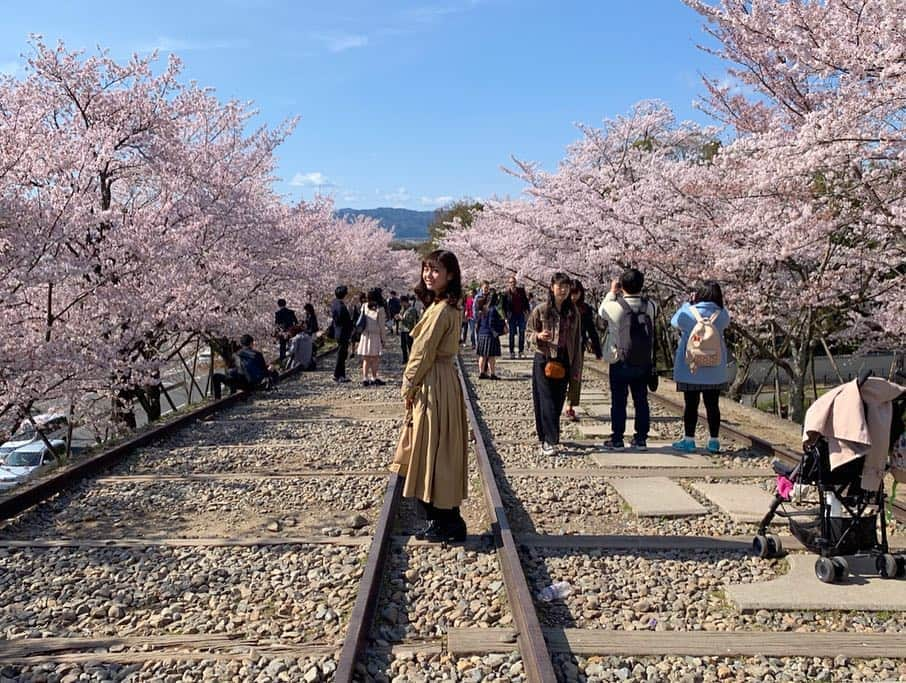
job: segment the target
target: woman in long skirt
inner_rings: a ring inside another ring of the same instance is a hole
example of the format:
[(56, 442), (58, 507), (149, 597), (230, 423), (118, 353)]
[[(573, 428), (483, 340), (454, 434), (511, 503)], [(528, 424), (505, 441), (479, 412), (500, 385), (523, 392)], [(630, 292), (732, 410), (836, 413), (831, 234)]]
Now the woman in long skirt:
[(421, 279), (414, 291), (427, 308), (412, 331), (412, 348), (403, 376), (402, 393), (411, 425), (404, 428), (392, 469), (405, 476), (403, 496), (416, 498), (427, 520), (425, 528), (416, 534), (416, 538), (437, 542), (463, 542), (466, 537), (466, 525), (458, 507), (467, 494), (468, 425), (465, 404), (455, 363), (459, 348), (461, 312), (458, 306), (462, 296), (461, 275), (457, 257), (449, 251), (438, 250), (431, 253), (422, 263)]

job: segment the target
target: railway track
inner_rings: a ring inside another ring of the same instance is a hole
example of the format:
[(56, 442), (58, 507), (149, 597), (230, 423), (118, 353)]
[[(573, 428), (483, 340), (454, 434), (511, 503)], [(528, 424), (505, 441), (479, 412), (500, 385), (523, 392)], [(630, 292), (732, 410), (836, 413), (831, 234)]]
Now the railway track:
[[(247, 401), (228, 402), (135, 445), (96, 467), (88, 480), (70, 475), (50, 497), (33, 492), (0, 531), (0, 680), (262, 680), (513, 681), (586, 680), (849, 680), (906, 679), (906, 616), (894, 610), (738, 609), (731, 600), (732, 586), (758, 586), (793, 571), (794, 560), (755, 559), (748, 552), (753, 523), (731, 518), (702, 492), (704, 484), (765, 485), (771, 455), (740, 433), (724, 455), (678, 468), (602, 462), (594, 433), (605, 407), (606, 384), (595, 378), (586, 382), (583, 420), (565, 426), (566, 456), (540, 456), (534, 438), (528, 362), (501, 362), (502, 382), (477, 381), (472, 357), (464, 357), (461, 370), (475, 442), (470, 467), (470, 497), (462, 507), (471, 533), (465, 545), (442, 546), (413, 540), (418, 519), (410, 502), (400, 499), (401, 479), (385, 472), (403, 418), (398, 381), (383, 387), (335, 386), (324, 373), (307, 374)], [(647, 516), (632, 508), (623, 483), (662, 480), (677, 486), (704, 510), (699, 515)], [(653, 440), (668, 439), (678, 427), (670, 408), (656, 407)], [(535, 598), (543, 586), (568, 580), (572, 594), (547, 604)], [(389, 374), (399, 376), (397, 357), (391, 353)]]

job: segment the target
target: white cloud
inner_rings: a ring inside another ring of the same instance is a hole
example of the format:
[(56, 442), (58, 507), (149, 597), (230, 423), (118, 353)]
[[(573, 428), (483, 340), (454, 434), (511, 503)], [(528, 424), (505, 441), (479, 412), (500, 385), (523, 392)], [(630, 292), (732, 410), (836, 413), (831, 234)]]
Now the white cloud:
[(245, 47), (249, 44), (243, 40), (219, 40), (205, 41), (189, 40), (164, 36), (160, 36), (151, 42), (140, 47), (138, 51), (144, 53), (156, 51), (161, 52), (179, 52), (236, 49)]
[(406, 12), (409, 18), (418, 23), (427, 24), (439, 21), (450, 15), (466, 12), (481, 4), (482, 0), (464, 0), (466, 1), (454, 2), (443, 5), (425, 5), (412, 8)]
[(420, 199), (420, 203), (424, 206), (436, 207), (445, 205), (453, 201), (453, 196), (442, 196), (432, 197), (422, 196)]
[(383, 194), (383, 199), (392, 202), (406, 202), (410, 199), (410, 195), (408, 191), (405, 187), (400, 187), (395, 191)]
[(293, 177), (289, 184), (295, 187), (334, 187), (334, 184), (325, 176), (320, 172), (311, 172), (309, 173), (296, 173)]
[(369, 42), (368, 36), (359, 34), (339, 33), (323, 33), (315, 35), (315, 38), (325, 44), (326, 48), (332, 53), (339, 53), (348, 50), (367, 46)]

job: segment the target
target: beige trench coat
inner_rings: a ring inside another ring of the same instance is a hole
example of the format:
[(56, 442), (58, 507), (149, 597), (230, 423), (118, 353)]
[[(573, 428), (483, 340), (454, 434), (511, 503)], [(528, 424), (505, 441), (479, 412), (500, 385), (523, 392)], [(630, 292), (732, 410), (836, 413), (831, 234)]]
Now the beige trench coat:
[(460, 309), (439, 301), (428, 308), (411, 332), (413, 344), (403, 376), (402, 397), (413, 399), (410, 458), (407, 471), (395, 470), (406, 477), (403, 492), (404, 497), (414, 497), (444, 509), (456, 508), (467, 495), (468, 425), (465, 404), (454, 360), (459, 351), (461, 316)]

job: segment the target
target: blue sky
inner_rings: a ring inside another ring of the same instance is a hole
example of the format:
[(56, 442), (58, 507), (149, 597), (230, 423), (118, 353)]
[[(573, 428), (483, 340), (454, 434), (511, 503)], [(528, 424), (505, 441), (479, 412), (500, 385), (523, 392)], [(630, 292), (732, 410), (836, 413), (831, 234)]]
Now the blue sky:
[(143, 2), (7, 0), (0, 25), (0, 71), (21, 74), (21, 54), (28, 50), (28, 34), (39, 33), (51, 45), (61, 38), (69, 48), (107, 47), (117, 59), (154, 49), (179, 53), (185, 64), (184, 77), (215, 88), (220, 97), (254, 101), (262, 121), (273, 124), (293, 115), (302, 117), (294, 134), (278, 151), (281, 194), (310, 199), (317, 190), (334, 195), (338, 206), (362, 208), (386, 205), (429, 210), (453, 198), (517, 195), (522, 186), (499, 169), (514, 155), (554, 168), (566, 145), (578, 137), (575, 122), (594, 124), (627, 111), (636, 101), (658, 97), (672, 106), (680, 119), (707, 120), (691, 106), (702, 90), (699, 73), (723, 77), (724, 65), (695, 47), (705, 39), (701, 18), (678, 0), (481, 0), (395, 1), (335, 0), (331, 3), (279, 0), (196, 0)]

